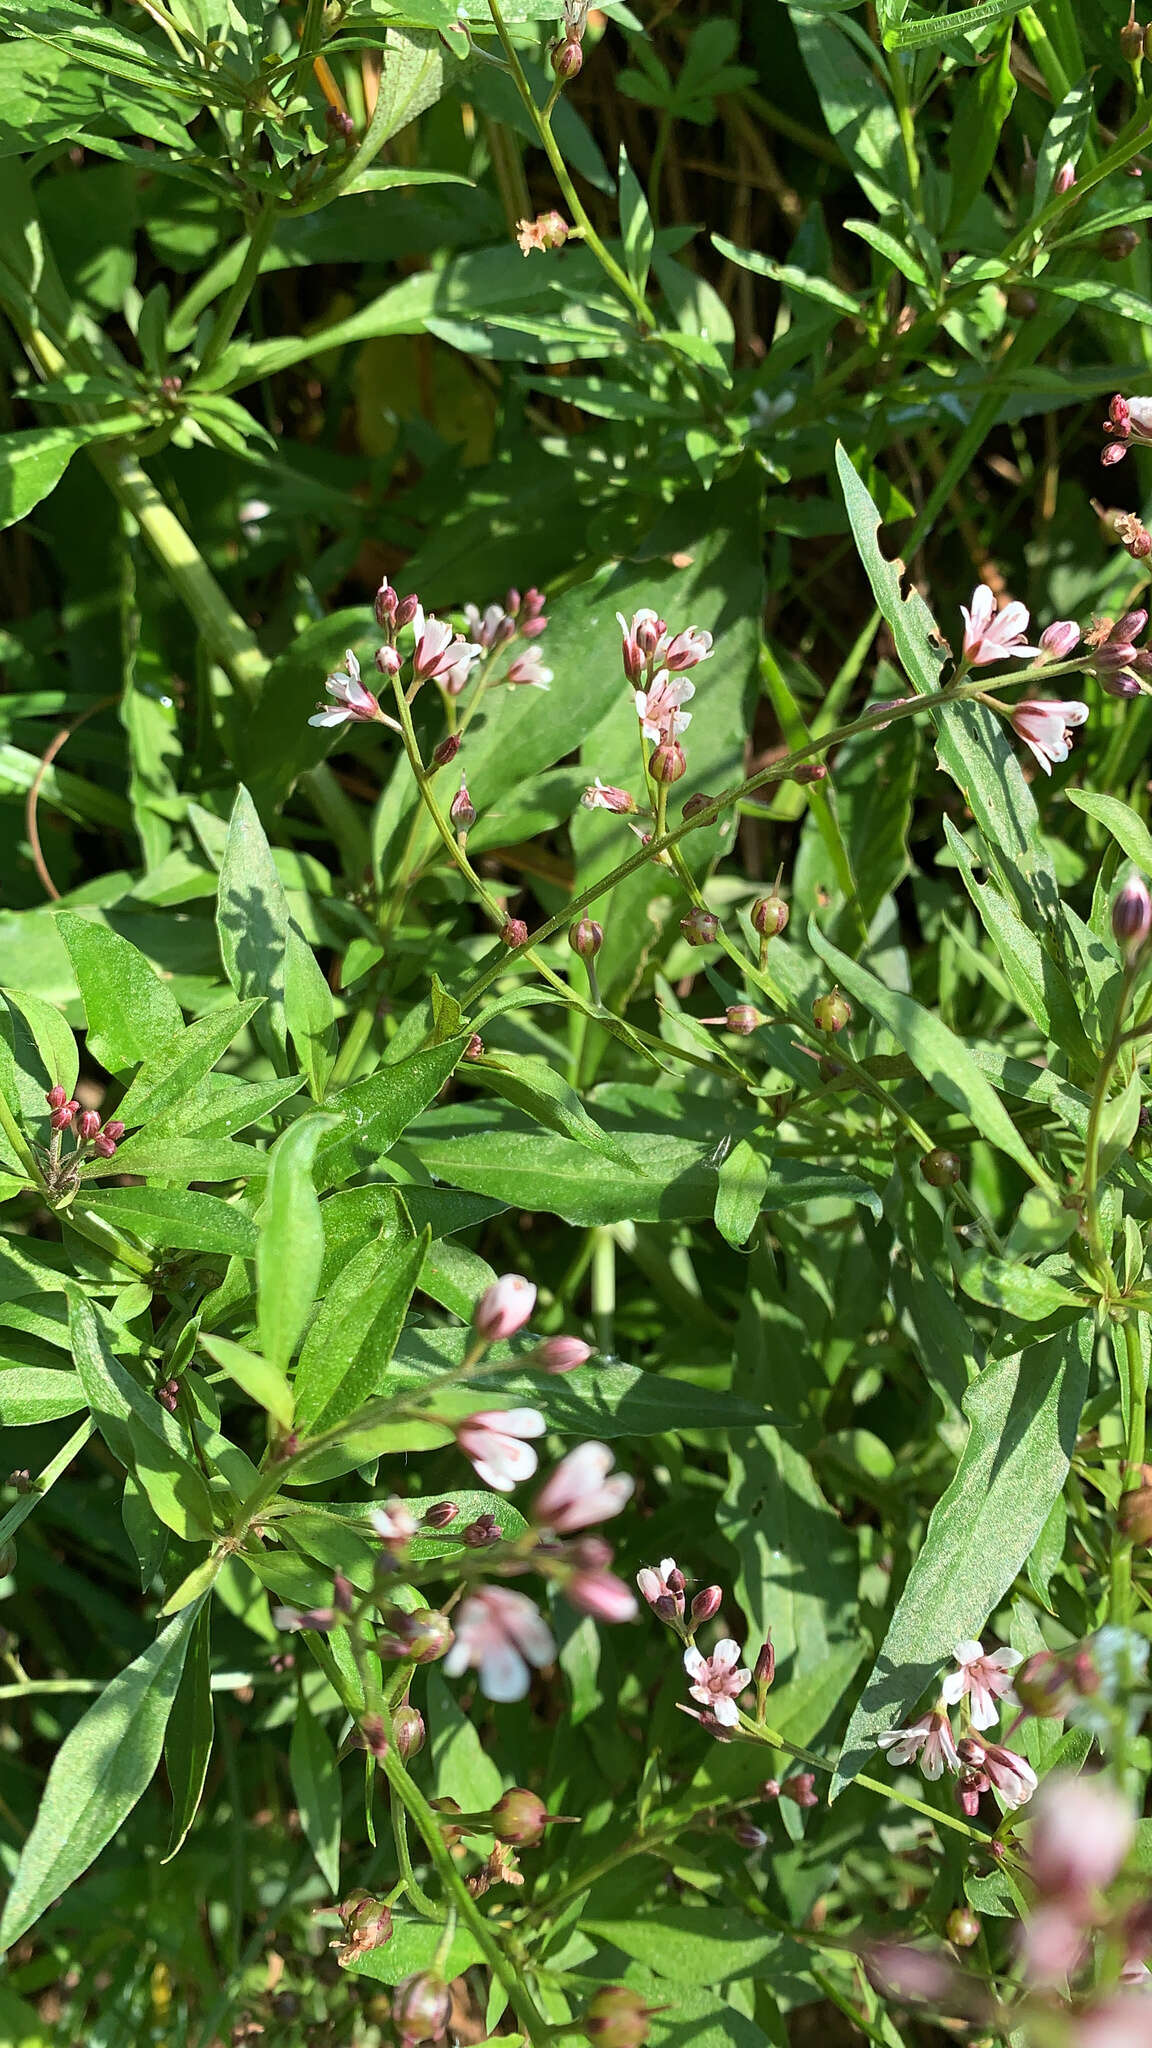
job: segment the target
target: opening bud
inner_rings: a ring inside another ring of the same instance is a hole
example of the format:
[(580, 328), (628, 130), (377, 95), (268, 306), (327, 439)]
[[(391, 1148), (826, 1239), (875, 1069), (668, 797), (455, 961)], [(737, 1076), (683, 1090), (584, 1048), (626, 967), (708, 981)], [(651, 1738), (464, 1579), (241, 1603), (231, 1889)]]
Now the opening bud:
[(649, 761), (650, 774), (658, 784), (669, 785), (682, 778), (686, 771), (686, 757), (680, 743), (674, 739), (663, 740), (654, 750)]
[(338, 1909), (345, 1936), (344, 1943), (338, 1947), (339, 1960), (343, 1963), (386, 1944), (393, 1935), (393, 1917), (389, 1906), (362, 1888), (350, 1894)]
[(743, 1004), (728, 1007), (725, 1014), (725, 1024), (728, 1031), (739, 1036), (751, 1035), (758, 1027), (762, 1020), (759, 1012), (751, 1005)]
[(454, 760), (460, 749), (461, 739), (459, 733), (444, 735), (433, 750), (432, 759), (437, 768), (448, 765)]
[(830, 1034), (838, 1033), (850, 1022), (852, 1015), (851, 1005), (838, 989), (834, 987), (832, 991), (818, 997), (813, 1001), (812, 1010), (813, 1018), (817, 1028)]
[(790, 912), (786, 901), (774, 891), (768, 897), (757, 900), (752, 907), (751, 920), (753, 927), (762, 938), (770, 938), (782, 932), (788, 924)]
[(393, 677), (398, 674), (402, 665), (401, 657), (394, 646), (387, 644), (377, 649), (374, 659), (374, 664), (381, 675)]
[(1112, 910), (1112, 928), (1114, 937), (1131, 959), (1145, 943), (1152, 928), (1152, 898), (1147, 885), (1141, 877), (1133, 877), (1124, 886), (1115, 899)]
[(585, 961), (594, 959), (602, 947), (604, 936), (603, 926), (585, 916), (580, 918), (569, 930), (568, 941), (572, 950)]
[(594, 1355), (593, 1348), (578, 1338), (564, 1335), (559, 1335), (542, 1341), (526, 1362), (552, 1374), (563, 1374), (578, 1368), (586, 1363)]
[(710, 944), (716, 940), (719, 929), (719, 921), (715, 914), (694, 906), (680, 922), (680, 927), (688, 944), (694, 947)]
[(962, 1161), (957, 1154), (945, 1148), (935, 1148), (922, 1157), (919, 1163), (922, 1176), (929, 1185), (939, 1189), (951, 1187), (960, 1179), (962, 1171)]
[(715, 1616), (721, 1607), (723, 1598), (722, 1589), (717, 1585), (711, 1585), (697, 1593), (693, 1598), (690, 1609), (691, 1619), (694, 1627), (700, 1626)]
[(764, 1849), (769, 1840), (769, 1835), (763, 1830), (748, 1820), (739, 1820), (732, 1829), (733, 1838), (740, 1846), (752, 1850)]

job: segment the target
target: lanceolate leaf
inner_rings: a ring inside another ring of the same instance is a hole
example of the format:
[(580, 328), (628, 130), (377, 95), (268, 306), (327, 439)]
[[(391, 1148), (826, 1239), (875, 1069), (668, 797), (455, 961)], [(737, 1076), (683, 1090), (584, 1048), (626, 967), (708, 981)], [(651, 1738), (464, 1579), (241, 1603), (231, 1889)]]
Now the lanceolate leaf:
[(278, 1139), (272, 1150), (265, 1203), (260, 1216), (260, 1241), (257, 1258), (260, 1351), (282, 1373), (288, 1363), (314, 1299), (323, 1257), (323, 1228), (317, 1196), (312, 1183), (312, 1164), (319, 1141), (333, 1126), (334, 1118), (314, 1114), (295, 1123)]
[(932, 1514), (927, 1536), (898, 1601), (882, 1647), (845, 1736), (832, 1789), (833, 1797), (873, 1759), (876, 1735), (902, 1722), (945, 1666), (957, 1640), (977, 1637), (1027, 1561), (1066, 1478), (1087, 1384), (1094, 1324), (1087, 1316), (1071, 1329), (984, 1368), (962, 1403), (971, 1431), (954, 1479)]
[(155, 1769), (201, 1603), (196, 1602), (174, 1618), (142, 1655), (114, 1679), (68, 1735), (53, 1763), (31, 1835), (25, 1844), (0, 1923), (0, 1948), (14, 1944), (86, 1869), (110, 1840), (145, 1791)]
[(207, 1600), (196, 1600), (191, 1611), (195, 1614), (187, 1658), (165, 1737), (164, 1762), (173, 1800), (173, 1810), (165, 1863), (175, 1856), (183, 1844), (199, 1807), (213, 1744), (214, 1720), (210, 1680), (210, 1606)]

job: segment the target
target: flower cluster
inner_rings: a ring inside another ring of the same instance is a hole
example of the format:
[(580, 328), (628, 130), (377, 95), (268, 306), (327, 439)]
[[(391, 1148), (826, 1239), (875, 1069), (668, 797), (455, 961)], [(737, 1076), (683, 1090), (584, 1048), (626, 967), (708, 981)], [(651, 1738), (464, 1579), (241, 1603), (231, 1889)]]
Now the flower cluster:
[[(547, 628), (544, 594), (533, 588), (525, 594), (510, 588), (502, 604), (490, 604), (482, 614), (472, 603), (464, 607), (466, 634), (428, 612), (414, 593), (401, 599), (386, 579), (375, 596), (375, 621), (387, 637), (374, 656), (378, 674), (392, 681), (400, 677), (407, 661), (410, 678), (406, 692), (409, 702), (423, 682), (435, 681), (449, 699), (459, 696), (480, 667), (484, 669), (499, 651), (518, 638), (528, 644), (512, 658), (501, 681), (547, 689), (553, 677), (533, 644)], [(333, 703), (320, 705), (308, 722), (316, 727), (334, 727), (348, 722), (379, 723), (400, 729), (363, 681), (357, 656), (350, 648), (345, 654), (345, 666), (326, 677), (326, 688)], [(401, 633), (412, 635), (404, 653), (398, 645)]]
[[(1022, 1661), (1021, 1654), (1007, 1647), (986, 1653), (980, 1641), (966, 1638), (954, 1647), (955, 1667), (943, 1680), (938, 1703), (911, 1724), (882, 1733), (876, 1740), (895, 1767), (917, 1760), (926, 1779), (937, 1780), (946, 1770), (958, 1776), (957, 1797), (965, 1813), (974, 1817), (982, 1794), (994, 1789), (1009, 1810), (1028, 1802), (1037, 1786), (1036, 1776), (1027, 1761), (1002, 1745), (988, 1740), (986, 1732), (997, 1724), (1002, 1701), (1018, 1706), (1012, 1690), (1012, 1674)], [(948, 1709), (961, 1709), (964, 1731), (957, 1741)]]
[(1127, 398), (1117, 393), (1111, 400), (1107, 417), (1103, 424), (1103, 431), (1109, 438), (1102, 452), (1101, 460), (1104, 466), (1112, 466), (1124, 459), (1130, 441), (1145, 442), (1152, 441), (1152, 399), (1136, 397)]
[[(653, 784), (666, 786), (678, 780), (687, 770), (681, 739), (691, 722), (692, 714), (684, 708), (695, 696), (695, 686), (687, 674), (712, 654), (713, 635), (693, 625), (673, 633), (654, 609), (639, 609), (629, 621), (622, 613), (616, 613), (622, 636), (622, 661), (625, 677), (631, 686), (642, 737), (654, 747), (647, 766)], [(581, 798), (586, 808), (603, 808), (623, 815), (639, 808), (627, 791), (601, 782), (598, 776)]]

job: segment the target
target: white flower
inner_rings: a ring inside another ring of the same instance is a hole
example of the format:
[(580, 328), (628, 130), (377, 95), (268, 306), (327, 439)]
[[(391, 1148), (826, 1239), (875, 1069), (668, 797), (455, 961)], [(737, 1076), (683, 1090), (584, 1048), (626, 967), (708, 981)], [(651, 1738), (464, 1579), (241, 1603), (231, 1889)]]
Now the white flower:
[(691, 1681), (689, 1689), (692, 1697), (709, 1710), (717, 1722), (726, 1727), (736, 1726), (739, 1720), (738, 1697), (751, 1684), (752, 1675), (749, 1669), (740, 1666), (740, 1648), (733, 1639), (722, 1639), (707, 1660), (694, 1646), (684, 1651), (684, 1667)]
[(967, 1694), (970, 1700), (971, 1725), (978, 1730), (987, 1730), (995, 1725), (999, 1715), (998, 1700), (1011, 1695), (1011, 1673), (1022, 1660), (1021, 1653), (1006, 1647), (986, 1656), (980, 1641), (965, 1639), (955, 1645), (954, 1654), (958, 1669), (946, 1676), (941, 1686), (941, 1697), (947, 1705), (954, 1706)]

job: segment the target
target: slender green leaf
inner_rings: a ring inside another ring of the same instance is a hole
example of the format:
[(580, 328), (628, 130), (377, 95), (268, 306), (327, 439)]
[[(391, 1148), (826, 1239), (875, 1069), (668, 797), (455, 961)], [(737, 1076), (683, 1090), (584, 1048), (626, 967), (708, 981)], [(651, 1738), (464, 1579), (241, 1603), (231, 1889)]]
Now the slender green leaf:
[(339, 1892), (341, 1813), (340, 1782), (335, 1750), (320, 1722), (301, 1693), (288, 1752), (293, 1791), (304, 1831), (324, 1880), (333, 1896)]
[(205, 1600), (197, 1604), (184, 1670), (165, 1734), (164, 1763), (172, 1795), (173, 1805), (168, 1844), (162, 1862), (169, 1862), (180, 1850), (195, 1818), (203, 1791), (214, 1738), (214, 1719), (210, 1681), (210, 1604)]
[(317, 1113), (301, 1119), (282, 1134), (270, 1152), (268, 1182), (264, 1205), (259, 1215), (260, 1241), (257, 1254), (258, 1328), (261, 1354), (283, 1374), (314, 1301), (322, 1263), (324, 1239), (320, 1208), (312, 1178), (313, 1161), (320, 1141), (334, 1127), (334, 1118)]
[(152, 1055), (161, 1053), (182, 1030), (183, 1018), (179, 1003), (140, 951), (111, 928), (73, 912), (57, 912), (55, 924), (67, 948), (85, 1008), (89, 1051), (111, 1072), (118, 1075)]

